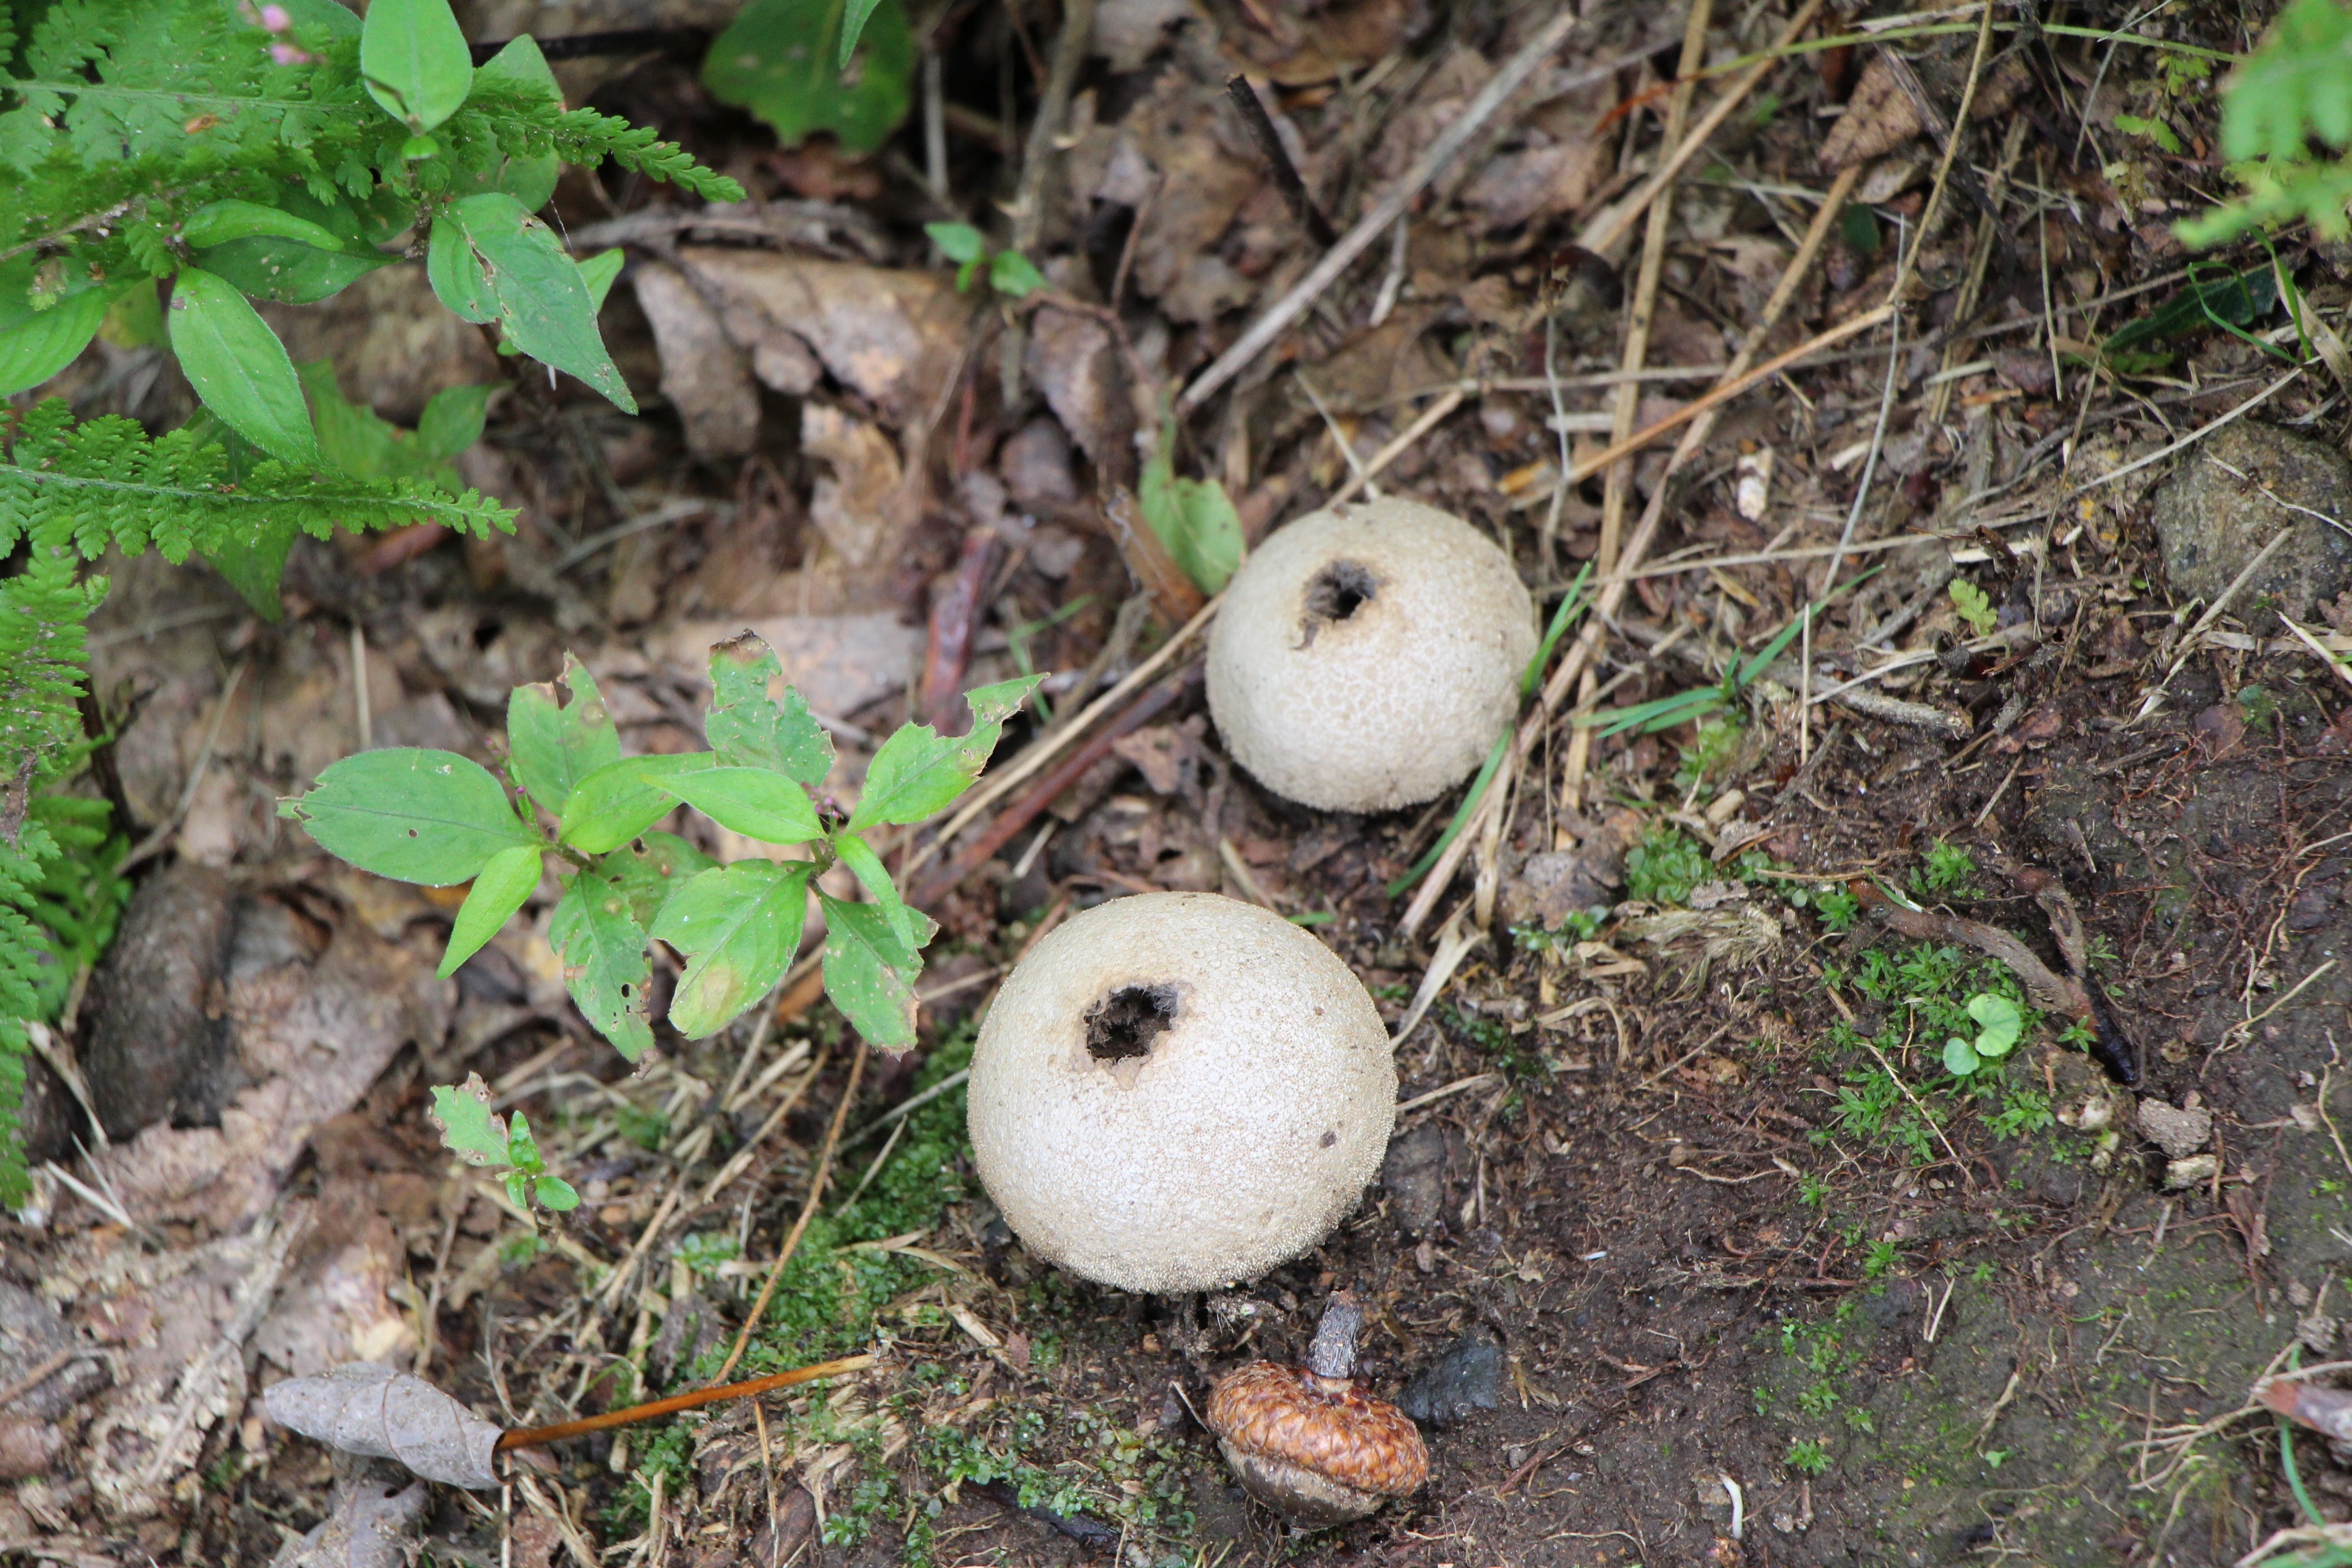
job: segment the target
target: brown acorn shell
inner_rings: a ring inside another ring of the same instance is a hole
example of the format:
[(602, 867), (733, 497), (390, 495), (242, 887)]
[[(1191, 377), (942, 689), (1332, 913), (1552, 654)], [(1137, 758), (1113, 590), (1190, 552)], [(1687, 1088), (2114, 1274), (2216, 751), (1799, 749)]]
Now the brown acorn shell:
[(1427, 1450), (1414, 1424), (1393, 1405), (1340, 1380), (1318, 1378), (1304, 1370), (1261, 1361), (1244, 1365), (1218, 1381), (1204, 1413), (1207, 1426), (1233, 1450), (1297, 1468), (1354, 1491), (1403, 1497), (1423, 1486), (1428, 1476)]

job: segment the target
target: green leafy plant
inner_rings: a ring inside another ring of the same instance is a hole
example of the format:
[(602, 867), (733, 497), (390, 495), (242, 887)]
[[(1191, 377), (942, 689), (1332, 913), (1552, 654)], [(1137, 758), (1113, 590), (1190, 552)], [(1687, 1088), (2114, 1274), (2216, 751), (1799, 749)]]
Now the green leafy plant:
[(1725, 666), (1717, 685), (1696, 688), (1626, 708), (1603, 710), (1576, 718), (1578, 725), (1601, 725), (1603, 739), (1631, 731), (1653, 734), (1703, 719), (1721, 710), (1735, 709), (1743, 700), (1748, 687), (1797, 639), (1818, 605), (1807, 605), (1759, 651), (1742, 658), (1732, 658)]
[(550, 1210), (563, 1211), (578, 1206), (578, 1194), (561, 1178), (545, 1173), (545, 1165), (525, 1116), (518, 1110), (509, 1121), (492, 1112), (490, 1090), (476, 1072), (460, 1086), (436, 1086), (432, 1089), (433, 1105), (427, 1116), (442, 1135), (446, 1145), (467, 1164), (503, 1171), (507, 1194), (517, 1208), (526, 1210), (534, 1203)]
[(1713, 875), (1713, 868), (1704, 849), (1691, 837), (1675, 827), (1654, 827), (1626, 854), (1625, 868), (1628, 898), (1654, 904), (1678, 904), (1686, 901), (1692, 889)]
[(1015, 249), (992, 249), (981, 231), (972, 226), (958, 223), (933, 223), (925, 225), (925, 232), (948, 259), (959, 265), (956, 284), (959, 292), (968, 292), (974, 281), (985, 274), (991, 289), (1018, 300), (1045, 286), (1045, 277), (1024, 255)]
[[(2352, 159), (2343, 155), (2352, 145), (2352, 10), (2334, 0), (2295, 0), (2280, 16), (2259, 48), (2241, 62), (2226, 87), (2221, 130), (2221, 153), (2244, 193), (2240, 199), (2180, 224), (2177, 232), (2190, 246), (2212, 246), (2257, 228), (2305, 221), (2323, 238), (2340, 239), (2352, 230)], [(2335, 152), (2333, 158), (2313, 156), (2314, 141)]]
[(1860, 913), (1860, 901), (1849, 889), (1841, 886), (1826, 885), (1816, 889), (1812, 896), (1812, 904), (1825, 929), (1833, 933), (1842, 933), (1851, 928)]
[(830, 132), (845, 153), (864, 153), (879, 147), (903, 120), (908, 106), (916, 53), (914, 35), (900, 0), (751, 0), (711, 45), (703, 68), (702, 82), (718, 100), (747, 110), (770, 125), (786, 146), (796, 145), (813, 133)]
[(2151, 142), (2166, 153), (2177, 156), (2186, 151), (2178, 134), (2161, 117), (2146, 117), (2126, 113), (2118, 113), (2113, 118), (2116, 128), (2126, 134), (2144, 138)]
[(1915, 879), (1916, 887), (1928, 893), (1948, 895), (1966, 895), (1971, 889), (1976, 869), (1973, 858), (1964, 847), (1938, 839), (1929, 849)]
[(1831, 1460), (1823, 1444), (1819, 1440), (1806, 1439), (1792, 1443), (1785, 1458), (1788, 1467), (1809, 1478), (1819, 1478), (1830, 1468)]
[(1961, 620), (1979, 637), (1990, 636), (1998, 626), (1998, 616), (1983, 589), (1965, 579), (1955, 577), (1948, 586), (1948, 594)]
[(1244, 542), (1240, 517), (1218, 480), (1181, 479), (1173, 471), (1175, 426), (1172, 418), (1162, 426), (1151, 458), (1139, 477), (1138, 503), (1145, 521), (1185, 574), (1206, 594), (1221, 591), (1239, 567)]
[(1969, 999), (1965, 1011), (1978, 1026), (1972, 1039), (1954, 1036), (1946, 1040), (1943, 1056), (1946, 1068), (1958, 1077), (1971, 1074), (1989, 1062), (1996, 1062), (2011, 1051), (2022, 1035), (2025, 1022), (2021, 1008), (2007, 997), (1982, 992)]
[[(563, 886), (549, 928), (575, 1003), (616, 1048), (634, 1060), (650, 1046), (648, 940), (661, 941), (688, 960), (669, 1005), (668, 1021), (689, 1038), (712, 1035), (761, 999), (780, 979), (797, 949), (807, 888), (830, 865), (845, 865), (873, 902), (817, 895), (827, 923), (824, 972), (827, 993), (864, 1037), (887, 1050), (912, 1046), (919, 953), (936, 928), (901, 900), (870, 837), (883, 826), (917, 824), (947, 808), (978, 776), (1008, 719), (1038, 680), (1032, 676), (967, 693), (975, 721), (967, 736), (941, 738), (927, 725), (904, 725), (873, 756), (856, 807), (845, 815), (812, 798), (834, 764), (832, 742), (794, 689), (770, 697), (781, 666), (766, 645), (749, 634), (712, 648), (707, 752), (627, 757), (592, 675), (567, 660), (564, 703), (552, 683), (515, 689), (509, 706), (509, 784), (457, 753), (404, 747), (364, 752), (331, 765), (310, 792), (280, 804), (326, 849), (374, 874), (427, 885), (472, 884), (455, 921), (440, 973), (451, 974), (524, 905), (553, 857)], [(682, 803), (745, 837), (778, 846), (811, 846), (811, 859), (715, 862), (681, 838), (651, 829)]]

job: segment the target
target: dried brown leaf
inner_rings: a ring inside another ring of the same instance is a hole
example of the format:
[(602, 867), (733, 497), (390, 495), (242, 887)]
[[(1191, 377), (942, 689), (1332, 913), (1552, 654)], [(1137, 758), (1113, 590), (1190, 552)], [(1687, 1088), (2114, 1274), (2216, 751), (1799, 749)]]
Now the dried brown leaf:
[(1884, 53), (1872, 55), (1843, 114), (1832, 127), (1816, 157), (1823, 170), (1835, 173), (1892, 152), (1925, 129), (1918, 109)]
[(422, 1478), (474, 1489), (493, 1489), (499, 1485), (490, 1461), (500, 1430), (431, 1384), (374, 1363), (346, 1363), (322, 1376), (291, 1379), (271, 1385), (263, 1397), (269, 1415), (283, 1426), (348, 1453), (395, 1459)]

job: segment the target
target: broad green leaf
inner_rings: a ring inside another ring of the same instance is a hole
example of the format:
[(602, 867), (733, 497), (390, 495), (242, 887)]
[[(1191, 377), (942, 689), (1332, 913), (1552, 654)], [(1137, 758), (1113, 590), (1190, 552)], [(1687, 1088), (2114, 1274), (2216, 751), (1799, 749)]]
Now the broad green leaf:
[(366, 250), (328, 250), (290, 238), (264, 236), (235, 240), (196, 251), (194, 260), (251, 298), (283, 303), (312, 303), (329, 298), (369, 272), (392, 264), (398, 258)]
[(499, 319), (499, 308), (483, 267), (468, 241), (465, 228), (455, 216), (443, 213), (433, 217), (425, 263), (428, 280), (440, 302), (462, 319), (476, 324), (487, 324)]
[(625, 263), (626, 252), (616, 247), (577, 263), (594, 308), (601, 311), (612, 286)]
[(2260, 47), (2240, 63), (2225, 98), (2221, 129), (2221, 154), (2232, 162), (2263, 158), (2289, 165), (2305, 159), (2312, 132), (2337, 149), (2352, 142), (2352, 79), (2347, 79), (2344, 62), (2352, 50), (2352, 13), (2335, 0), (2297, 0), (2284, 10)]
[(560, 680), (572, 697), (568, 706), (562, 703), (554, 682), (518, 686), (511, 689), (507, 723), (511, 771), (524, 790), (541, 807), (561, 821), (578, 783), (589, 773), (621, 760), (618, 733), (592, 674), (568, 653)]
[(99, 333), (101, 340), (124, 348), (161, 348), (169, 346), (156, 280), (151, 278), (132, 284), (109, 306)]
[(689, 962), (677, 984), (668, 1009), (671, 1024), (688, 1038), (700, 1038), (716, 1032), (765, 995), (782, 975), (797, 950), (805, 910), (807, 883), (814, 867), (805, 861), (782, 865), (754, 858), (699, 873), (678, 889), (655, 920), (651, 934), (688, 955)]
[(284, 607), (279, 587), (284, 565), (289, 554), (296, 530), (291, 522), (274, 520), (259, 523), (250, 538), (223, 542), (207, 551), (205, 557), (259, 618), (274, 624), (283, 618)]
[(771, 648), (754, 635), (748, 632), (711, 648), (709, 665), (714, 700), (705, 721), (706, 736), (721, 763), (730, 765), (768, 768), (814, 789), (822, 784), (835, 760), (832, 742), (795, 689), (786, 687), (781, 702), (769, 696), (770, 687), (781, 679), (781, 665)]
[(297, 35), (314, 30), (332, 40), (360, 37), (362, 32), (362, 18), (337, 0), (281, 0), (282, 7), (288, 11)]
[(446, 1147), (466, 1163), (476, 1166), (508, 1165), (509, 1139), (505, 1121), (491, 1110), (491, 1093), (478, 1071), (458, 1086), (433, 1086), (428, 1120), (439, 1131)]
[[(1023, 298), (1046, 285), (1046, 279), (1032, 261), (1020, 252), (1008, 249), (996, 254), (990, 262), (991, 287), (998, 292), (1014, 298)], [(1211, 485), (1216, 495), (1223, 499), (1222, 486)]]
[[(900, 942), (885, 914), (875, 906), (849, 903), (820, 893), (820, 902), (827, 925), (823, 967), (826, 994), (856, 1030), (870, 1043), (887, 1050), (905, 1050), (916, 1043), (917, 996), (913, 985), (922, 968), (918, 948)], [(936, 927), (918, 911), (913, 917), (924, 943)]]
[(508, 1144), (508, 1162), (527, 1174), (536, 1175), (544, 1170), (544, 1163), (525, 1114), (519, 1110), (511, 1119)]
[(1144, 519), (1181, 568), (1206, 594), (1220, 592), (1239, 566), (1244, 540), (1237, 513), (1219, 481), (1179, 479), (1172, 472), (1173, 421), (1164, 428), (1140, 479), (1138, 499)]
[(1998, 1057), (2005, 1055), (2017, 1042), (2022, 1033), (2023, 1017), (2016, 1004), (2000, 995), (1988, 993), (1974, 995), (1967, 1005), (1968, 1014), (1979, 1025), (1980, 1032), (1973, 1047), (1980, 1057)]
[(663, 784), (679, 774), (709, 768), (716, 762), (709, 752), (683, 755), (642, 756), (609, 763), (582, 776), (566, 800), (561, 818), (561, 841), (590, 854), (604, 854), (617, 848), (677, 809), (677, 798)]
[(1944, 1048), (1943, 1059), (1948, 1070), (1958, 1076), (1965, 1076), (1975, 1071), (1981, 1064), (1977, 1053), (1968, 1041), (1956, 1037), (1949, 1037)]
[(462, 106), (472, 86), (471, 52), (447, 0), (371, 0), (363, 19), (359, 63), (370, 94), (385, 111), (420, 134), (439, 124)]
[(509, 847), (539, 845), (538, 834), (518, 818), (499, 780), (486, 769), (456, 752), (416, 748), (389, 748), (348, 756), (323, 770), (311, 792), (279, 803), (279, 815), (299, 821), (322, 848), (373, 874), (428, 886), (448, 886), (474, 879), (498, 852)]
[(542, 852), (538, 845), (516, 845), (497, 852), (478, 875), (454, 921), (448, 944), (437, 971), (438, 977), (447, 979), (495, 935), (537, 888), (542, 871)]
[[(579, 378), (628, 413), (637, 412), (634, 399), (599, 336), (595, 305), (582, 272), (552, 231), (509, 195), (496, 191), (466, 198), (449, 209), (469, 251), (473, 277), (482, 279), (504, 333), (520, 352)], [(442, 247), (440, 220), (436, 220), (434, 249)], [(436, 289), (448, 303), (451, 298), (436, 279)]]
[(844, 152), (861, 154), (880, 147), (908, 112), (915, 50), (902, 0), (879, 0), (864, 22), (849, 69), (839, 64), (847, 16), (844, 0), (751, 0), (711, 46), (703, 68), (703, 85), (722, 102), (749, 110), (772, 126), (785, 147), (795, 146), (812, 133), (832, 130)]
[(266, 453), (299, 467), (315, 468), (323, 465), (299, 383), (284, 346), (254, 308), (226, 279), (191, 267), (177, 274), (167, 316), (169, 336), (175, 357), (202, 402), (226, 424)]
[(562, 963), (567, 988), (584, 1016), (628, 1059), (636, 1060), (652, 1044), (646, 993), (651, 977), (644, 928), (635, 917), (627, 893), (598, 870), (579, 874), (553, 912), (549, 938)]
[(836, 66), (844, 73), (849, 69), (856, 48), (878, 0), (846, 0)]
[(447, 387), (434, 395), (422, 412), (415, 435), (425, 455), (439, 461), (454, 458), (479, 440), (484, 427), (488, 402), (504, 388), (497, 384)]
[(824, 830), (806, 791), (793, 780), (761, 768), (720, 766), (685, 773), (663, 781), (663, 787), (724, 826), (761, 841), (781, 845), (799, 844), (822, 837)]
[(517, 1209), (529, 1209), (531, 1194), (531, 1178), (520, 1172), (510, 1170), (504, 1178), (504, 1185), (510, 1202)]
[(2233, 326), (2246, 326), (2273, 310), (2278, 298), (2275, 272), (2266, 264), (2236, 275), (2192, 279), (2185, 289), (2145, 316), (2125, 324), (2106, 338), (2101, 348), (2109, 354), (2210, 327), (2216, 318)]
[(543, 1175), (534, 1181), (534, 1194), (540, 1205), (551, 1211), (563, 1212), (578, 1207), (580, 1196), (569, 1184), (558, 1177)]
[[(517, 37), (475, 71), (475, 84), (504, 83), (520, 87), (560, 109), (562, 92), (539, 46), (529, 35)], [(482, 175), (482, 188), (501, 190), (535, 213), (551, 198), (561, 170), (561, 159), (552, 151), (532, 157), (504, 156)]]
[(981, 230), (968, 224), (936, 222), (924, 225), (925, 232), (948, 260), (961, 264), (980, 260), (985, 255), (986, 240)]
[(942, 739), (928, 725), (903, 725), (876, 753), (868, 768), (863, 795), (846, 826), (853, 831), (881, 823), (909, 824), (920, 822), (944, 809), (976, 779), (996, 744), (1004, 721), (1044, 678), (1030, 676), (972, 690), (965, 694), (975, 721), (967, 736)]
[(341, 251), (343, 240), (322, 226), (278, 208), (239, 199), (227, 199), (210, 204), (187, 216), (181, 226), (181, 238), (189, 247), (201, 249), (254, 237), (269, 236), (290, 239), (325, 251)]
[(88, 289), (47, 310), (26, 313), (13, 325), (0, 328), (0, 397), (41, 385), (72, 363), (89, 344), (105, 319), (112, 296), (104, 290)]
[(663, 906), (684, 882), (718, 863), (677, 835), (649, 830), (604, 858), (600, 868), (627, 897), (634, 918), (649, 930)]
[(834, 836), (832, 842), (842, 863), (849, 868), (872, 897), (875, 906), (882, 911), (898, 942), (910, 952), (919, 947), (915, 912), (904, 902), (878, 854), (860, 837), (845, 832)]

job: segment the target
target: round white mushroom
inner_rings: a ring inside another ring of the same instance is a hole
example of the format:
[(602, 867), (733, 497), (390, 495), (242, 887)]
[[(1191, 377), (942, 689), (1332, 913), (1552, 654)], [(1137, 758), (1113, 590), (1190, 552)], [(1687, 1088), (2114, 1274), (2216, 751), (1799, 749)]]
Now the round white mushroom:
[(992, 1201), (1030, 1251), (1085, 1278), (1127, 1289), (1171, 1292), (1213, 1289), (1251, 1279), (1317, 1245), (1354, 1205), (1380, 1165), (1392, 1127), (1397, 1082), (1388, 1036), (1370, 997), (1349, 969), (1312, 935), (1262, 908), (1210, 893), (1155, 893), (1119, 899), (1076, 915), (1040, 943), (1004, 983), (980, 1033), (970, 1074), (969, 1120), (978, 1172)]
[(1519, 680), (1538, 643), (1535, 605), (1507, 555), (1486, 536), (1451, 514), (1409, 500), (1391, 498), (1311, 514), (1277, 531), (1246, 560), (1228, 586), (1209, 642), (1207, 680), (1211, 710), (1229, 752), (1258, 781), (1285, 798), (1324, 809), (1372, 812), (1409, 805), (1438, 795), (1478, 768), (1517, 709)]

